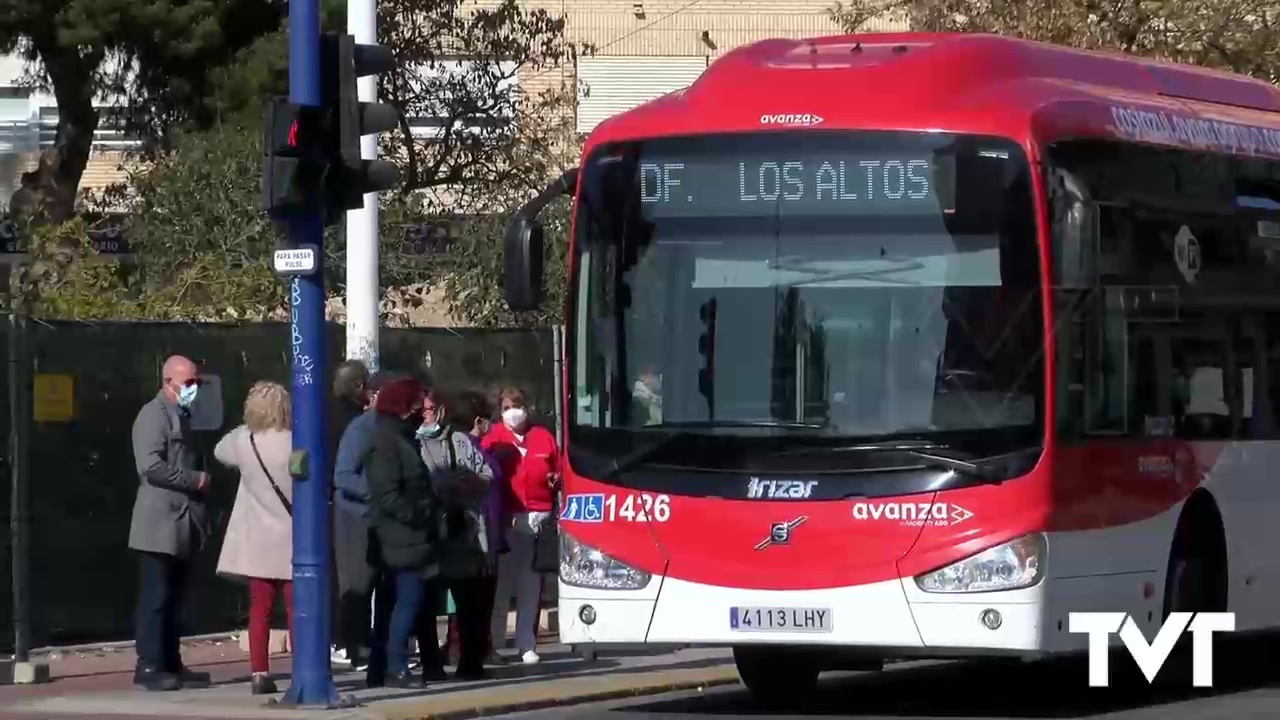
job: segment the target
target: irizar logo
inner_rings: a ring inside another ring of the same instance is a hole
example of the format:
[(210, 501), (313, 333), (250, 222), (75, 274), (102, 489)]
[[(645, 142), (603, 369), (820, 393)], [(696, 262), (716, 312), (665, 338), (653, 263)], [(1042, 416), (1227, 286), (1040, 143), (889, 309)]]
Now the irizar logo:
[(810, 497), (818, 481), (780, 480), (762, 480), (757, 477), (752, 477), (748, 483), (747, 494), (748, 499), (806, 499)]
[(805, 127), (818, 125), (825, 121), (823, 118), (814, 114), (764, 114), (760, 116), (760, 124), (767, 125), (803, 126)]
[(957, 505), (948, 503), (874, 502), (858, 502), (853, 505), (852, 514), (854, 519), (862, 521), (869, 520), (892, 520), (908, 526), (949, 526), (958, 524), (972, 517), (973, 513)]

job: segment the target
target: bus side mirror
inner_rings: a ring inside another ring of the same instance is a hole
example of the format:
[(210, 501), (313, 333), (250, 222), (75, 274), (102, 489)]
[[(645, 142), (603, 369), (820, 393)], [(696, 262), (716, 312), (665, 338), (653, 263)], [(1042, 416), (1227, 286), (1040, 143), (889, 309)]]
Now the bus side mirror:
[(525, 312), (537, 310), (541, 303), (544, 289), (544, 229), (537, 217), (545, 207), (558, 197), (572, 194), (576, 191), (578, 168), (573, 168), (565, 172), (536, 197), (523, 205), (515, 212), (504, 233), (503, 246), (504, 292), (508, 306), (514, 312)]
[(540, 222), (534, 217), (517, 213), (508, 226), (504, 238), (504, 288), (507, 304), (513, 312), (523, 312), (536, 310), (542, 302), (544, 270), (544, 230)]

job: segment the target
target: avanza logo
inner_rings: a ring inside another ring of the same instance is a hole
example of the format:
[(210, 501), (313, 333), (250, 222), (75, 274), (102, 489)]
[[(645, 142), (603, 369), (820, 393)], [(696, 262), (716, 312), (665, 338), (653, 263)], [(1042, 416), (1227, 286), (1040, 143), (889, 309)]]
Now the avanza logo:
[(855, 520), (886, 520), (897, 521), (904, 526), (949, 526), (958, 524), (972, 517), (973, 513), (957, 505), (948, 503), (876, 502), (858, 502), (853, 505), (852, 514)]
[(760, 124), (765, 125), (773, 125), (800, 126), (805, 127), (818, 125), (825, 121), (823, 118), (814, 114), (787, 114), (764, 114), (760, 116)]

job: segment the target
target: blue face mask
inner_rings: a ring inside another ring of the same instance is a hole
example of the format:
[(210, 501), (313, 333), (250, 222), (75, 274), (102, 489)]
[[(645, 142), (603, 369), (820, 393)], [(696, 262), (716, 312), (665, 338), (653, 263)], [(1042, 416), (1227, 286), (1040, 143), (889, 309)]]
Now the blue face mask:
[(188, 408), (192, 405), (196, 398), (198, 393), (198, 385), (183, 385), (179, 390), (177, 400), (179, 407)]
[(420, 425), (415, 434), (419, 440), (426, 439), (431, 439), (438, 438), (442, 433), (443, 429), (437, 421), (436, 423), (424, 424)]

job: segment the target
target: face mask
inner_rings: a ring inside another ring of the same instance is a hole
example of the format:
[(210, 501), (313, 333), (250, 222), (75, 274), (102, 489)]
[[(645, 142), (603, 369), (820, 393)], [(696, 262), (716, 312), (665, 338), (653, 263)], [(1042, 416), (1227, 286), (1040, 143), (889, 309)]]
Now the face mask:
[(502, 418), (504, 423), (508, 428), (513, 429), (521, 427), (527, 419), (527, 412), (522, 408), (510, 408), (502, 413)]
[(198, 385), (193, 384), (191, 385), (184, 385), (180, 387), (177, 396), (177, 400), (179, 407), (188, 408), (192, 405), (196, 398), (198, 393)]
[(419, 440), (426, 439), (433, 439), (437, 438), (442, 434), (443, 430), (439, 423), (432, 423), (428, 424), (424, 423), (417, 428), (415, 435)]

